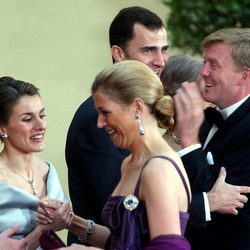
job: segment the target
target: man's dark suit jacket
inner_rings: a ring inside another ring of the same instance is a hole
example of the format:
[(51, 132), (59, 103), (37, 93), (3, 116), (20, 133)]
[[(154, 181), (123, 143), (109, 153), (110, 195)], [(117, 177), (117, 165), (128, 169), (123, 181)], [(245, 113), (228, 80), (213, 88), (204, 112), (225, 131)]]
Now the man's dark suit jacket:
[[(103, 224), (101, 219), (102, 209), (108, 197), (112, 192), (120, 179), (120, 172), (121, 162), (129, 152), (126, 150), (119, 149), (114, 146), (107, 132), (103, 129), (97, 128), (97, 113), (94, 106), (93, 98), (91, 95), (85, 102), (80, 105), (74, 116), (68, 131), (66, 145), (65, 153), (68, 170), (68, 177), (69, 191), (74, 213), (86, 219), (91, 219), (99, 224)], [(76, 236), (70, 233), (68, 235), (68, 244), (79, 242)]]
[[(229, 250), (250, 250), (250, 206), (249, 201), (243, 208), (238, 210), (238, 215), (230, 215), (215, 213), (211, 213), (212, 220), (206, 223), (205, 216), (204, 200), (202, 195), (202, 191), (209, 191), (212, 187), (218, 177), (221, 165), (225, 167), (227, 172), (226, 182), (235, 185), (243, 185), (250, 186), (250, 96), (237, 110), (227, 118), (223, 126), (215, 134), (204, 150), (198, 149), (183, 156), (182, 159), (190, 180), (193, 195), (190, 210), (190, 219), (186, 234), (186, 237), (191, 241), (192, 250), (220, 250), (224, 249)], [(205, 140), (211, 127), (205, 121), (200, 130), (200, 136), (202, 145), (204, 145)], [(206, 158), (207, 151), (213, 154), (214, 165), (208, 165)]]

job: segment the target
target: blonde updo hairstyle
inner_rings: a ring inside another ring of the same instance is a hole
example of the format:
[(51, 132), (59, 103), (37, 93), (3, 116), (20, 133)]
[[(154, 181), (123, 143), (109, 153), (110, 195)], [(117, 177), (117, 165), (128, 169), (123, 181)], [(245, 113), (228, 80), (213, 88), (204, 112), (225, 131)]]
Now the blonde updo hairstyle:
[(141, 98), (158, 121), (158, 126), (162, 128), (171, 129), (174, 125), (174, 112), (173, 101), (170, 96), (164, 96), (163, 86), (158, 76), (146, 65), (138, 61), (130, 60), (126, 60), (114, 64), (101, 71), (96, 77), (91, 87), (92, 95), (99, 91), (107, 95), (116, 102), (126, 106), (130, 105), (135, 98)]

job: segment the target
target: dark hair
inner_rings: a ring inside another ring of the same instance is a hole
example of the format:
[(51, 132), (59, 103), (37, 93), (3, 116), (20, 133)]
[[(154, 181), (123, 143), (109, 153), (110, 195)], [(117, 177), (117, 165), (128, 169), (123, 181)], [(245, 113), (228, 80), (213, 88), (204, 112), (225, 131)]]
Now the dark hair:
[(202, 78), (201, 79), (200, 73), (199, 73), (202, 66), (202, 62), (199, 60), (195, 58), (190, 57), (183, 54), (178, 54), (180, 55), (176, 55), (170, 56), (167, 64), (163, 70), (161, 74), (160, 78), (164, 87), (164, 93), (172, 96), (176, 94), (176, 90), (181, 87), (181, 83), (187, 81), (192, 82), (194, 81), (198, 83)]
[(125, 51), (128, 41), (134, 38), (134, 26), (136, 23), (140, 24), (144, 26), (150, 30), (161, 29), (164, 25), (160, 17), (155, 14), (149, 10), (142, 7), (134, 6), (132, 7), (123, 8), (116, 16), (112, 22), (110, 26), (109, 32), (109, 36), (110, 48), (114, 45), (118, 45), (120, 47)]
[(11, 77), (6, 76), (0, 78), (0, 124), (6, 125), (8, 122), (9, 117), (12, 111), (14, 105), (18, 102), (21, 97), (27, 95), (31, 96), (35, 95), (39, 95), (38, 88), (33, 85), (33, 84), (29, 83), (19, 80), (15, 80), (15, 79)]

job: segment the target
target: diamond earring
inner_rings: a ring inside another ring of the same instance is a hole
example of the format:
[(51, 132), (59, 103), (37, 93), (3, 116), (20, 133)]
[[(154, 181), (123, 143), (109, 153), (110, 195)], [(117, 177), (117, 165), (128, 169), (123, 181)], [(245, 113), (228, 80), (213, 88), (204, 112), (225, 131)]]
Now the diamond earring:
[(141, 121), (140, 115), (138, 114), (136, 114), (135, 118), (138, 124), (139, 135), (140, 134), (142, 137), (145, 133), (145, 131)]
[(8, 136), (6, 132), (4, 132), (4, 133), (0, 135), (1, 139), (4, 140), (8, 138)]

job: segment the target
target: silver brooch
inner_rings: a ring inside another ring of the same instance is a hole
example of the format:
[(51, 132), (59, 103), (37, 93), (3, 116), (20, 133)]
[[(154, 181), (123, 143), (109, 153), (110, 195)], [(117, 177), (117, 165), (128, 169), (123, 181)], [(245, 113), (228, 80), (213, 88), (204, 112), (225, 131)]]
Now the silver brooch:
[(139, 201), (137, 197), (133, 195), (129, 195), (124, 199), (123, 204), (126, 209), (131, 211), (135, 209), (135, 207), (136, 209), (139, 203)]

